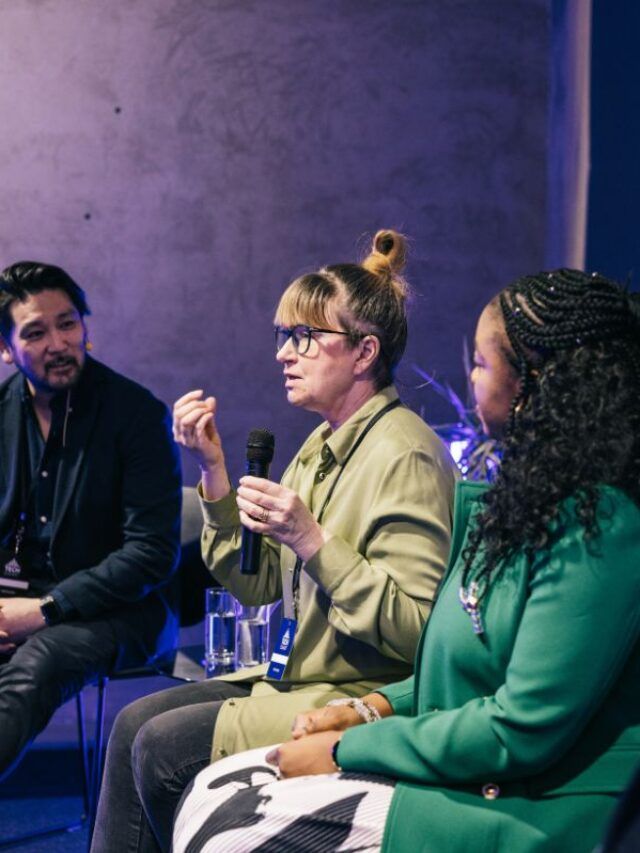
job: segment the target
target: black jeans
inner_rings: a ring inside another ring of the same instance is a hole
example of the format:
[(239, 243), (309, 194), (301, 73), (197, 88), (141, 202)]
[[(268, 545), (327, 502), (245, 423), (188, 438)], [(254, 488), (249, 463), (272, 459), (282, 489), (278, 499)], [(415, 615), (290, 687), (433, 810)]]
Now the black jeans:
[(62, 704), (81, 690), (83, 686), (108, 673), (114, 665), (120, 646), (112, 626), (107, 620), (69, 622), (42, 629), (31, 636), (10, 656), (0, 656), (0, 779), (5, 778), (16, 765), (35, 736), (45, 727), (55, 710)]
[(251, 685), (213, 680), (169, 689), (137, 700), (121, 711), (115, 721), (109, 741), (91, 853), (153, 853), (170, 850), (175, 810), (186, 787), (199, 771), (210, 763), (213, 731), (218, 712), (225, 699), (250, 695)]

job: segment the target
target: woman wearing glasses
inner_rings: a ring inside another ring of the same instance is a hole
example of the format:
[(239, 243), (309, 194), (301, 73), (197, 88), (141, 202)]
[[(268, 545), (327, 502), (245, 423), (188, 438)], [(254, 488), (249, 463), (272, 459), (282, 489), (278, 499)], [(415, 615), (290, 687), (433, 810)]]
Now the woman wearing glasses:
[[(364, 699), (384, 718), (368, 726), (352, 707), (332, 706), (299, 715), (290, 742), (226, 759), (199, 773), (177, 816), (173, 850), (276, 851), (388, 851), (392, 853), (590, 853), (601, 837), (607, 819), (640, 758), (640, 298), (598, 274), (561, 270), (518, 279), (488, 304), (478, 322), (472, 378), (479, 416), (487, 432), (503, 442), (502, 464), (494, 484), (458, 483), (450, 565), (418, 648), (414, 678), (378, 689)], [(639, 848), (621, 843), (614, 829), (605, 850), (621, 852)]]
[[(286, 631), (277, 667), (242, 671), (234, 676), (167, 691), (138, 701), (120, 714), (111, 737), (93, 851), (169, 849), (174, 811), (185, 786), (209, 760), (288, 738), (297, 712), (335, 700), (346, 701), (366, 718), (378, 713), (359, 698), (377, 687), (410, 675), (419, 632), (428, 616), (449, 552), (454, 466), (445, 448), (419, 417), (401, 405), (392, 378), (407, 343), (406, 286), (400, 274), (405, 260), (405, 238), (391, 230), (377, 233), (370, 255), (361, 263), (330, 266), (295, 280), (286, 290), (276, 311), (276, 359), (282, 367), (287, 398), (291, 404), (317, 413), (324, 421), (309, 437), (286, 470), (281, 483), (246, 476), (233, 491), (215, 423), (216, 401), (196, 390), (185, 395), (173, 406), (175, 439), (194, 453), (203, 474), (200, 487), (204, 517), (203, 556), (215, 579), (247, 605), (283, 600)], [(240, 525), (264, 536), (260, 571), (253, 577), (239, 573)]]

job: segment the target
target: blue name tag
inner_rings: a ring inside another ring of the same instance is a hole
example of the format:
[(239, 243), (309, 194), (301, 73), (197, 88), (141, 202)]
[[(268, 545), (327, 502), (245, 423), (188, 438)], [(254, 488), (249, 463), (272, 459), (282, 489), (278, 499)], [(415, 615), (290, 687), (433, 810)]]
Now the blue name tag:
[(284, 674), (293, 646), (295, 634), (297, 627), (297, 620), (294, 619), (284, 618), (281, 623), (278, 638), (267, 672), (267, 677), (276, 680), (281, 680)]

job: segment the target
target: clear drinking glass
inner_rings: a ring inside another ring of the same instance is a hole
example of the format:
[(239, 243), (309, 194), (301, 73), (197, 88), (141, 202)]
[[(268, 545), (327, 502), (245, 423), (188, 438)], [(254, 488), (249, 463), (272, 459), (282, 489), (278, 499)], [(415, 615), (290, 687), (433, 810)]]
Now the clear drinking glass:
[(268, 660), (269, 650), (269, 624), (272, 607), (268, 605), (258, 606), (238, 606), (236, 645), (236, 651), (237, 669), (249, 667), (264, 663)]
[(207, 678), (235, 671), (236, 666), (236, 638), (238, 603), (232, 595), (224, 589), (214, 588), (207, 588), (205, 592), (205, 673)]

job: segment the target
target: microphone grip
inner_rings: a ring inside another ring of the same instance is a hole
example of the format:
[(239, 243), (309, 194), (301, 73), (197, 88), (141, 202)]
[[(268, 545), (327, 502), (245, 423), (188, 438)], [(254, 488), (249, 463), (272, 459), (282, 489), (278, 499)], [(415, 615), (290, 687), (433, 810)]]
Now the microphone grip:
[(242, 532), (241, 560), (240, 567), (241, 574), (246, 575), (256, 575), (259, 569), (262, 534), (253, 532), (243, 527)]
[[(244, 575), (256, 575), (259, 569), (262, 534), (253, 532), (243, 527), (242, 532), (241, 550), (240, 573)], [(269, 464), (263, 460), (247, 460), (246, 467), (246, 474), (263, 478), (268, 478), (269, 468)]]

